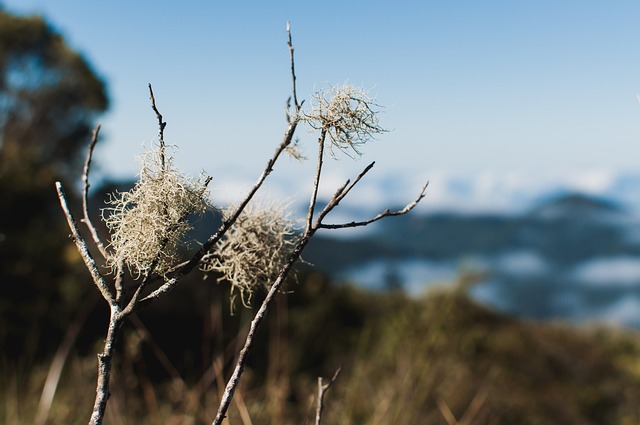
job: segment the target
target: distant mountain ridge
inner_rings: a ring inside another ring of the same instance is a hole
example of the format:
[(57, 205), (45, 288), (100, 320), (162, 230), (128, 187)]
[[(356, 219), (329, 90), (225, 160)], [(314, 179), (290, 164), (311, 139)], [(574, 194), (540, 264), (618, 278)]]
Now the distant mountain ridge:
[(625, 215), (628, 211), (621, 205), (615, 201), (597, 196), (591, 196), (580, 193), (567, 193), (554, 196), (531, 209), (527, 214), (528, 216), (551, 219), (562, 217), (589, 218), (601, 218), (605, 216), (618, 216)]
[[(578, 193), (567, 193), (550, 197), (522, 214), (471, 213), (441, 212), (426, 214), (411, 214), (398, 219), (381, 222), (373, 230), (348, 239), (331, 238), (330, 234), (319, 235), (310, 245), (306, 253), (306, 259), (336, 279), (382, 289), (390, 273), (409, 292), (419, 293), (435, 283), (453, 282), (465, 271), (481, 272), (483, 277), (471, 290), (475, 298), (503, 311), (519, 316), (542, 319), (595, 320), (609, 320), (632, 326), (640, 326), (640, 219), (617, 203), (609, 200)], [(618, 309), (615, 305), (623, 305), (625, 310)]]

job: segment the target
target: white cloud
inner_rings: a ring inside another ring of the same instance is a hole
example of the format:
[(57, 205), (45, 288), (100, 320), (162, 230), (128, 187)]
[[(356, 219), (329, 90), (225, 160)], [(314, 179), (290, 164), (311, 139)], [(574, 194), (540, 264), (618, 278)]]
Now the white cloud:
[(623, 257), (600, 258), (579, 264), (569, 275), (574, 279), (589, 285), (598, 286), (610, 285), (627, 286), (633, 287), (640, 286), (640, 258), (636, 257), (625, 256)]
[[(354, 189), (342, 203), (348, 208), (376, 212), (386, 208), (404, 205), (415, 198), (423, 184), (428, 180), (427, 196), (418, 210), (429, 213), (444, 211), (454, 211), (460, 213), (486, 213), (515, 214), (528, 211), (542, 199), (548, 199), (549, 195), (570, 192), (578, 192), (607, 198), (640, 212), (640, 175), (618, 174), (606, 169), (551, 171), (536, 173), (519, 170), (504, 171), (488, 170), (475, 173), (460, 173), (443, 170), (423, 170), (407, 169), (395, 172), (378, 170), (374, 167)], [(268, 177), (267, 182), (273, 194), (279, 197), (296, 197), (296, 208), (306, 208), (311, 188), (313, 170), (305, 164), (301, 166), (286, 164)], [(243, 170), (230, 168), (213, 174), (214, 195), (223, 200), (237, 199), (254, 184), (257, 174), (249, 176)], [(364, 165), (362, 161), (358, 161), (347, 171), (345, 166), (335, 167), (333, 163), (328, 161), (319, 191), (319, 198), (327, 199), (348, 179), (353, 180)]]
[(566, 185), (568, 189), (590, 194), (599, 195), (605, 195), (611, 192), (611, 190), (616, 181), (617, 175), (610, 170), (600, 169), (595, 169), (570, 174), (566, 178)]
[(517, 251), (515, 252), (505, 253), (499, 256), (496, 261), (495, 267), (501, 272), (513, 275), (525, 276), (540, 275), (549, 271), (549, 265), (546, 260), (536, 253), (532, 251)]
[(387, 259), (378, 259), (365, 264), (354, 267), (341, 274), (339, 279), (359, 284), (371, 289), (383, 289), (386, 277), (393, 273), (401, 281), (404, 289), (411, 295), (417, 295), (424, 292), (430, 286), (441, 284), (450, 284), (454, 282), (460, 271), (456, 263), (448, 262), (427, 261), (418, 259), (409, 259), (398, 261)]

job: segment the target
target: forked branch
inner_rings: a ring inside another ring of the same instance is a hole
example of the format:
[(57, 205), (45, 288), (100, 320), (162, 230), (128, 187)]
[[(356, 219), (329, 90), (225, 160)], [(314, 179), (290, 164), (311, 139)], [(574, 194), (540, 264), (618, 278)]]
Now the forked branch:
[[(417, 206), (420, 201), (426, 196), (427, 183), (422, 188), (417, 198), (400, 210), (392, 211), (388, 209), (382, 212), (370, 219), (362, 221), (353, 221), (348, 223), (336, 224), (325, 224), (318, 221), (317, 228), (332, 229), (349, 228), (365, 226), (386, 217), (402, 215), (407, 213)], [(334, 204), (332, 199), (323, 212), (324, 213), (330, 211), (339, 201), (338, 199)], [(320, 214), (322, 219), (327, 214)]]
[(324, 398), (326, 393), (333, 384), (337, 379), (343, 367), (339, 367), (336, 371), (333, 376), (327, 384), (323, 384), (323, 378), (318, 376), (318, 394), (317, 399), (316, 414), (315, 425), (320, 425), (321, 423), (322, 415), (324, 407)]

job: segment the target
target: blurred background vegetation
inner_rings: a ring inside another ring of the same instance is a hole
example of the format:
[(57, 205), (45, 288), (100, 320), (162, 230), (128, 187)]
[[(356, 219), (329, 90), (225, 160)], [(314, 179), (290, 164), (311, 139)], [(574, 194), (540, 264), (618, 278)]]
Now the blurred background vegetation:
[[(328, 394), (324, 424), (630, 424), (639, 422), (640, 378), (640, 339), (632, 331), (529, 322), (496, 313), (471, 301), (466, 292), (476, 277), (462, 275), (452, 289), (433, 291), (422, 297), (409, 297), (392, 284), (382, 293), (334, 283), (326, 274), (304, 267), (279, 298), (263, 329), (229, 416), (229, 424), (310, 424), (314, 413), (317, 376), (329, 377), (341, 365), (344, 370)], [(85, 147), (98, 117), (109, 105), (106, 84), (81, 54), (73, 51), (48, 23), (39, 17), (17, 17), (0, 10), (0, 347), (0, 421), (8, 425), (33, 423), (51, 364), (61, 357), (65, 365), (48, 415), (48, 423), (86, 424), (93, 402), (98, 348), (107, 323), (107, 313), (72, 243), (55, 195), (54, 180), (62, 180), (68, 188), (77, 188)], [(227, 286), (204, 282), (194, 274), (167, 298), (133, 317), (119, 344), (107, 417), (108, 424), (209, 424), (228, 375), (253, 313), (241, 308), (231, 316)], [(94, 192), (93, 213), (98, 214), (106, 193), (118, 185), (106, 184)], [(359, 247), (341, 248), (342, 252), (363, 248)]]
[(109, 106), (105, 84), (81, 55), (70, 49), (62, 38), (40, 17), (15, 17), (0, 10), (0, 217), (0, 271), (2, 278), (0, 305), (2, 320), (0, 339), (5, 356), (20, 369), (45, 356), (70, 321), (74, 312), (89, 292), (85, 285), (79, 284), (85, 276), (78, 274), (77, 259), (68, 242), (66, 223), (60, 214), (56, 193), (51, 187), (56, 179), (76, 187), (86, 144), (97, 116)]

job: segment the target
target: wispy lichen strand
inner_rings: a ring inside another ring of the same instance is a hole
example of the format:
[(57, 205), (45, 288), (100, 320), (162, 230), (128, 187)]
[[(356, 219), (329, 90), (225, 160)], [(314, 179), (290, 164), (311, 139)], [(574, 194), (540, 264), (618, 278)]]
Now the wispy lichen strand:
[[(268, 289), (279, 273), (293, 247), (295, 230), (294, 222), (286, 215), (284, 209), (279, 207), (248, 206), (221, 240), (216, 245), (213, 250), (202, 259), (200, 268), (207, 273), (216, 272), (220, 274), (219, 281), (228, 281), (231, 285), (232, 300), (238, 293), (243, 304), (247, 306), (255, 289), (260, 288)], [(226, 211), (233, 211), (232, 207)]]
[(304, 114), (304, 119), (312, 129), (324, 131), (328, 140), (330, 153), (335, 156), (334, 147), (350, 155), (352, 150), (357, 156), (361, 155), (359, 147), (374, 138), (377, 134), (384, 133), (386, 130), (380, 126), (378, 117), (381, 107), (364, 89), (345, 84), (340, 86), (333, 86), (317, 91), (312, 98), (310, 110)]
[(132, 274), (136, 276), (144, 275), (150, 272), (164, 273), (176, 262), (181, 239), (192, 227), (187, 219), (190, 214), (203, 212), (209, 207), (207, 186), (211, 178), (204, 176), (194, 179), (187, 178), (173, 167), (171, 156), (165, 156), (165, 149), (158, 148), (143, 155), (141, 161), (142, 167), (139, 180), (131, 191), (112, 194), (109, 206), (103, 210), (103, 218), (111, 234), (110, 246), (112, 254), (107, 263), (114, 269), (121, 260), (128, 266)]

